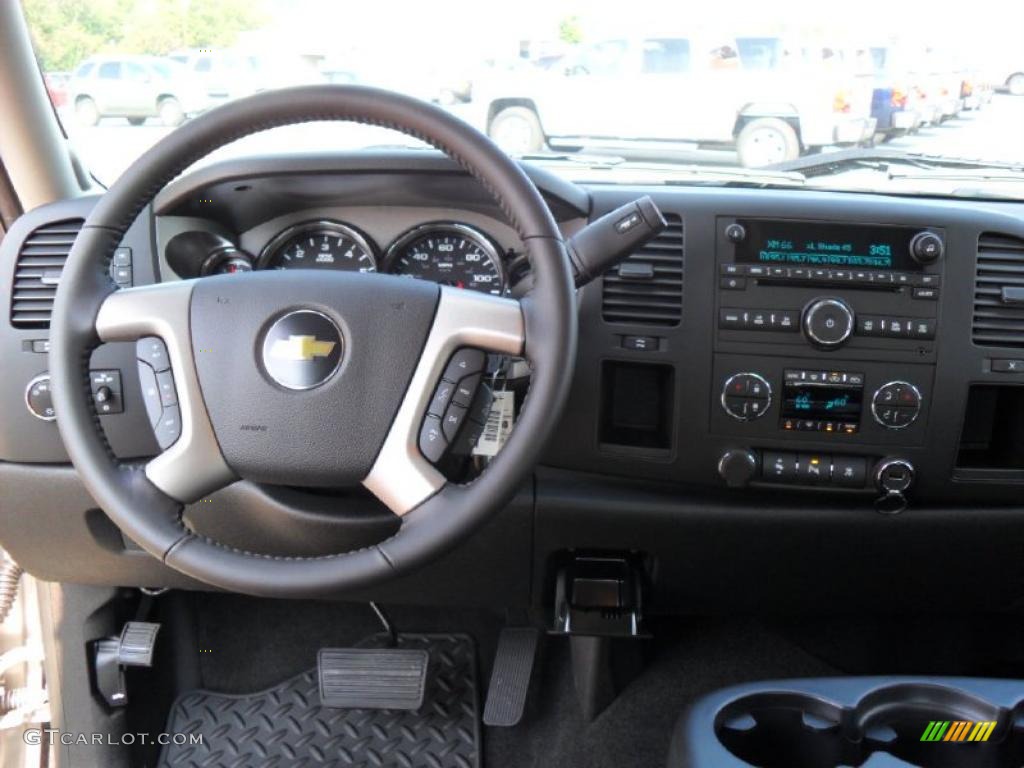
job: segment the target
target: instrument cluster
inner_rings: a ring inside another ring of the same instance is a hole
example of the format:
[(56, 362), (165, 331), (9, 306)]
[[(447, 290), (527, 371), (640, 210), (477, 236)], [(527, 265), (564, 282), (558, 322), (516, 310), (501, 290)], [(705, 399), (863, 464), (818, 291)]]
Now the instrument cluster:
[(464, 223), (444, 221), (418, 225), (398, 236), (386, 249), (382, 249), (368, 236), (357, 228), (342, 221), (323, 219), (303, 222), (287, 228), (273, 237), (257, 256), (253, 257), (238, 249), (231, 249), (229, 257), (205, 260), (200, 274), (219, 274), (268, 269), (314, 269), (388, 273), (496, 295), (503, 295), (509, 287), (508, 273), (499, 246), (483, 231)]

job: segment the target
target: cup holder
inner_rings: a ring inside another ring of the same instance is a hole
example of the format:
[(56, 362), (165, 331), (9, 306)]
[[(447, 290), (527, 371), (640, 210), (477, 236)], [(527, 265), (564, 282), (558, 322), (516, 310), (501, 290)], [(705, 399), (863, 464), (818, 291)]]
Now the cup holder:
[(906, 764), (928, 768), (998, 768), (1024, 765), (1024, 701), (1011, 708), (998, 706), (956, 688), (928, 683), (907, 683), (873, 689), (851, 707), (809, 692), (770, 690), (747, 694), (725, 704), (714, 718), (715, 737), (731, 754), (748, 765), (764, 768), (834, 768), (865, 765), (874, 754), (887, 753)]

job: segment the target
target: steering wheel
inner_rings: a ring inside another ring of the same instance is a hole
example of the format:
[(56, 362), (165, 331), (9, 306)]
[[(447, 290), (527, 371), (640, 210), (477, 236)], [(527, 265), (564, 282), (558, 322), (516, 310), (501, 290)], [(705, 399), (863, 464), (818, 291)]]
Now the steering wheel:
[[(508, 501), (535, 464), (564, 406), (574, 365), (577, 331), (573, 282), (560, 233), (540, 194), (521, 169), (481, 133), (439, 108), (402, 95), (366, 87), (330, 85), (265, 92), (216, 108), (175, 130), (137, 160), (98, 201), (72, 247), (57, 292), (51, 327), (50, 369), (57, 422), (70, 459), (93, 498), (126, 535), (166, 565), (203, 582), (232, 591), (276, 597), (324, 596), (369, 586), (421, 566), (456, 544)], [(158, 191), (190, 165), (231, 140), (274, 127), (319, 120), (351, 121), (398, 130), (428, 143), (448, 154), (490, 193), (522, 240), (534, 277), (532, 292), (519, 301), (393, 276), (317, 270), (226, 275), (116, 290), (108, 274), (109, 263), (126, 230)], [(402, 520), (395, 534), (379, 544), (350, 552), (314, 557), (283, 557), (238, 550), (190, 531), (182, 521), (183, 506), (239, 479), (297, 486), (364, 485)], [(464, 485), (451, 484), (419, 450), (419, 438), (434, 390), (447, 367), (472, 348), (525, 357), (531, 368), (530, 388), (514, 428), (501, 451), (476, 479)], [(163, 341), (180, 412), (180, 435), (166, 450), (145, 463), (119, 463), (103, 435), (89, 384), (89, 355), (100, 343), (154, 338)]]

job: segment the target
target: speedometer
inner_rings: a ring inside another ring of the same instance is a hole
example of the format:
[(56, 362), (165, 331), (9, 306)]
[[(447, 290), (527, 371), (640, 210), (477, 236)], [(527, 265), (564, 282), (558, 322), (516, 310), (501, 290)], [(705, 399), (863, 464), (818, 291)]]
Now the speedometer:
[(486, 235), (469, 226), (455, 223), (437, 223), (417, 227), (403, 235), (389, 248), (385, 263), (385, 272), (428, 280), (445, 285), (498, 295), (503, 294), (506, 284), (505, 271), (499, 252)]
[(331, 221), (316, 221), (301, 224), (288, 228), (273, 238), (263, 250), (259, 263), (260, 269), (323, 269), (368, 272), (377, 272), (377, 262), (374, 250), (368, 239), (349, 225)]

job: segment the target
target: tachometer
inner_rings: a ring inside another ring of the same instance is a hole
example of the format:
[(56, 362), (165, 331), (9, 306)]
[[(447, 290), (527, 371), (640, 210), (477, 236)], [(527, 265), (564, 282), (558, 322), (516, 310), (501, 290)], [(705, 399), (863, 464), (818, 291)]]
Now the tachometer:
[(377, 272), (377, 261), (373, 247), (367, 238), (349, 225), (331, 221), (305, 222), (285, 230), (273, 238), (264, 249), (259, 262), (259, 269), (324, 269), (369, 272)]
[(455, 223), (425, 224), (407, 232), (390, 247), (385, 262), (385, 272), (433, 281), (441, 284), (498, 295), (504, 292), (506, 284), (505, 270), (499, 252), (486, 235), (469, 226)]

